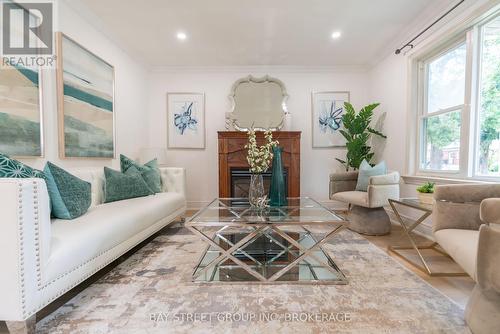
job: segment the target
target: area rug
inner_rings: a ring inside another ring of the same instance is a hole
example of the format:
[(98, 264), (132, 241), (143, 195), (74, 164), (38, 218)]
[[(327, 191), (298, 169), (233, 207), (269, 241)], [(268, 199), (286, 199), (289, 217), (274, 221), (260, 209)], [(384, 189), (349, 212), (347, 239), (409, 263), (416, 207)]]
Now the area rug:
[(261, 333), (470, 333), (463, 320), (463, 310), (443, 295), (361, 236), (347, 230), (341, 232), (324, 247), (350, 280), (348, 285), (206, 285), (200, 285), (190, 282), (190, 275), (205, 246), (203, 242), (184, 228), (167, 230), (96, 282), (37, 324), (37, 333)]

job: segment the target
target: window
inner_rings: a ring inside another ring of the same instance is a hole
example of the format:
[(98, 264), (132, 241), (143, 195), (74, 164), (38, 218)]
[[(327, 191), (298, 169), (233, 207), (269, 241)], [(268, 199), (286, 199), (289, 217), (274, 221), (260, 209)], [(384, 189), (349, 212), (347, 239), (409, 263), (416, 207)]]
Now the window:
[(481, 50), (479, 94), (479, 118), (476, 166), (477, 175), (486, 176), (493, 176), (500, 177), (500, 15), (493, 20), (483, 26), (481, 30)]
[(431, 55), (419, 61), (418, 89), (420, 93), (418, 132), (418, 173), (442, 176), (493, 178), (500, 178), (500, 14), (496, 16), (472, 27), (445, 47), (438, 50)]

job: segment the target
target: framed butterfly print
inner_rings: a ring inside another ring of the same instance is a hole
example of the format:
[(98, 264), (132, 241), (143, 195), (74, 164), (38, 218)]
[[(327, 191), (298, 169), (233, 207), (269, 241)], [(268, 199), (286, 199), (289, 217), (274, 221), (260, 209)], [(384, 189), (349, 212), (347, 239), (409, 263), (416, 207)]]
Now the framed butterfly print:
[(205, 98), (204, 93), (167, 93), (167, 147), (173, 149), (205, 149)]
[(349, 102), (350, 98), (350, 93), (346, 91), (340, 92), (331, 91), (333, 92), (313, 92), (311, 97), (312, 101), (312, 144), (313, 148), (322, 148), (345, 147), (346, 143), (344, 138), (339, 130), (343, 129), (342, 122), (342, 117), (345, 111), (344, 108), (344, 102)]

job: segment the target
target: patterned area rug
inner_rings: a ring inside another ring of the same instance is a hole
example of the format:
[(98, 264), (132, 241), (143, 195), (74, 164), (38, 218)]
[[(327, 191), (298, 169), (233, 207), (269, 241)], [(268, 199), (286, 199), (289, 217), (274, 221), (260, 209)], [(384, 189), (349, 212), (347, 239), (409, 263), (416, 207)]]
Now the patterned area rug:
[(184, 228), (167, 230), (95, 283), (37, 324), (37, 332), (44, 333), (424, 333), (470, 333), (463, 320), (463, 310), (447, 298), (362, 237), (347, 230), (342, 231), (324, 247), (350, 280), (348, 285), (199, 285), (190, 282), (190, 275), (204, 248), (204, 243)]

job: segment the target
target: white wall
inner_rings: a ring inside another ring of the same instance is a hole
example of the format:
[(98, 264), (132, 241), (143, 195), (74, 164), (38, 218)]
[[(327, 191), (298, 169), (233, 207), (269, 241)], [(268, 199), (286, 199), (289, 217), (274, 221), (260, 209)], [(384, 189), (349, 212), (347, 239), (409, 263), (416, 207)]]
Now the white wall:
[[(115, 67), (115, 114), (116, 140), (115, 144), (117, 156), (121, 153), (137, 158), (139, 154), (139, 150), (147, 144), (147, 95), (147, 69), (139, 63), (132, 59), (101, 32), (93, 28), (92, 24), (86, 21), (74, 10), (64, 2), (59, 0), (57, 8), (57, 29), (75, 40), (86, 48), (111, 64)], [(45, 161), (49, 160), (63, 167), (100, 166), (119, 167), (119, 159), (110, 160), (88, 159), (72, 159), (60, 160), (58, 154), (57, 102), (55, 69), (42, 71), (43, 95), (43, 114), (45, 142), (44, 159), (23, 159), (24, 162), (37, 168), (43, 168)]]
[(351, 91), (351, 100), (357, 108), (369, 102), (367, 96), (367, 73), (364, 69), (356, 68), (322, 69), (293, 69), (270, 67), (265, 69), (245, 68), (166, 69), (156, 69), (150, 74), (149, 81), (151, 87), (149, 96), (150, 132), (150, 146), (166, 146), (167, 131), (166, 116), (166, 92), (204, 92), (206, 97), (206, 150), (168, 150), (168, 165), (186, 167), (188, 176), (188, 199), (190, 207), (197, 207), (218, 196), (218, 168), (217, 131), (225, 130), (225, 113), (231, 109), (228, 97), (232, 84), (238, 79), (249, 75), (260, 76), (268, 74), (283, 81), (290, 97), (288, 105), (292, 116), (292, 130), (302, 131), (301, 148), (301, 195), (310, 196), (322, 201), (328, 201), (329, 174), (333, 171), (342, 169), (334, 157), (345, 158), (345, 149), (312, 149), (311, 136), (311, 91)]

